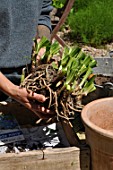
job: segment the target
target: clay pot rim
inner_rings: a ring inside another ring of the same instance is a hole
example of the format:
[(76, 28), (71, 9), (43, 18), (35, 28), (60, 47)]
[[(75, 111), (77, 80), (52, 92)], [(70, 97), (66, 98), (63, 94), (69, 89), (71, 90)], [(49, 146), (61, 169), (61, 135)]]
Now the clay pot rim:
[(103, 129), (96, 125), (90, 121), (87, 115), (87, 111), (89, 108), (90, 107), (97, 103), (101, 103), (103, 101), (109, 101), (113, 100), (113, 97), (105, 97), (107, 98), (98, 99), (93, 101), (89, 103), (85, 106), (84, 107), (82, 110), (81, 115), (82, 120), (84, 125), (85, 126), (98, 133), (99, 134), (104, 136), (107, 137), (113, 138), (113, 132), (111, 132), (108, 130)]

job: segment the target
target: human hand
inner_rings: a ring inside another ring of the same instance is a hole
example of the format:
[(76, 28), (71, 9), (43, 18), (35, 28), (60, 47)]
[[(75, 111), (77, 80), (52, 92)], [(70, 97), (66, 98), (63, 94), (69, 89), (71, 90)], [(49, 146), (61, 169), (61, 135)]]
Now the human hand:
[(41, 103), (42, 103), (46, 101), (46, 99), (43, 95), (35, 93), (29, 90), (29, 92), (25, 89), (27, 88), (22, 88), (19, 86), (15, 85), (10, 81), (0, 72), (0, 90), (4, 92), (6, 94), (11, 97), (15, 100), (17, 101), (32, 111), (41, 118), (45, 119), (50, 118), (54, 116), (54, 113), (49, 110), (44, 108), (45, 107), (41, 107), (38, 103), (37, 105), (34, 101), (37, 101)]
[(35, 93), (31, 91), (27, 91), (26, 88), (22, 88), (18, 86), (15, 86), (15, 90), (13, 90), (13, 92), (12, 97), (17, 101), (23, 105), (27, 108), (34, 112), (39, 118), (43, 119), (47, 119), (53, 117), (55, 113), (51, 111), (50, 110), (40, 106), (40, 104), (38, 104), (35, 102), (33, 101), (39, 101), (37, 102), (42, 103), (46, 101), (46, 99), (43, 95)]

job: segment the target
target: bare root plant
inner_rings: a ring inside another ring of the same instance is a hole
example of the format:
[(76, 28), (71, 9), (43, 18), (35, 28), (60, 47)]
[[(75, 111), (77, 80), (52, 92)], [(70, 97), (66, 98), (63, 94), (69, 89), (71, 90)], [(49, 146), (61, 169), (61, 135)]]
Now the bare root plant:
[[(81, 112), (82, 108), (83, 108), (82, 101), (82, 97), (95, 90), (94, 81), (95, 75), (92, 74), (92, 67), (96, 66), (96, 61), (90, 56), (88, 56), (82, 52), (80, 48), (76, 47), (68, 49), (66, 46), (63, 51), (62, 56), (59, 61), (58, 59), (57, 61), (57, 57), (59, 57), (60, 49), (58, 42), (50, 43), (44, 36), (41, 41), (40, 43), (35, 42), (35, 45), (32, 57), (32, 63), (33, 63), (35, 67), (24, 79), (21, 83), (21, 87), (25, 87), (28, 91), (31, 90), (39, 94), (43, 94), (47, 99), (45, 103), (39, 105), (42, 105), (47, 108), (54, 111), (56, 113), (56, 117), (58, 121), (61, 119), (66, 119), (70, 124), (72, 127), (70, 120), (73, 119), (76, 112)], [(46, 50), (44, 56), (42, 56), (40, 64), (36, 64), (36, 56), (41, 48), (46, 48)]]

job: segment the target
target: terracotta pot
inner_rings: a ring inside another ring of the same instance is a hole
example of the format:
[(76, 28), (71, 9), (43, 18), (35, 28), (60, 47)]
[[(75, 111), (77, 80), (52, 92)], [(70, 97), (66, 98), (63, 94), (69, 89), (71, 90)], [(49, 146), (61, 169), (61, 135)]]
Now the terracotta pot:
[(86, 105), (82, 111), (81, 115), (82, 117), (83, 123), (85, 127), (86, 135), (86, 141), (90, 147), (91, 149), (91, 164), (92, 170), (113, 170), (113, 97), (108, 97), (110, 98), (105, 98), (96, 100)]

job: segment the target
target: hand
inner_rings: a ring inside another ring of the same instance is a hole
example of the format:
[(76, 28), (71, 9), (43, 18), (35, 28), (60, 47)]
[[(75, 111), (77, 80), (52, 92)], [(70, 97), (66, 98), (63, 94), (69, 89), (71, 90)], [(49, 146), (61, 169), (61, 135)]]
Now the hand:
[(12, 97), (20, 103), (32, 111), (40, 118), (45, 119), (53, 117), (55, 113), (50, 111), (50, 110), (40, 106), (41, 105), (36, 103), (33, 101), (37, 101), (42, 103), (46, 101), (46, 99), (43, 95), (35, 93), (31, 91), (28, 92), (26, 89), (27, 88), (22, 88), (18, 86), (14, 86), (16, 87), (15, 90), (14, 92), (13, 90), (13, 95)]
[(44, 108), (45, 107), (40, 107), (39, 105), (34, 103), (33, 101), (35, 101), (35, 100), (39, 102), (43, 103), (46, 99), (43, 95), (35, 93), (34, 93), (31, 91), (28, 92), (26, 89), (27, 88), (20, 88), (20, 87), (15, 85), (10, 81), (0, 72), (0, 90), (2, 91), (9, 96), (10, 96), (17, 101), (32, 111), (41, 118), (49, 118), (54, 116), (54, 113), (49, 110)]

